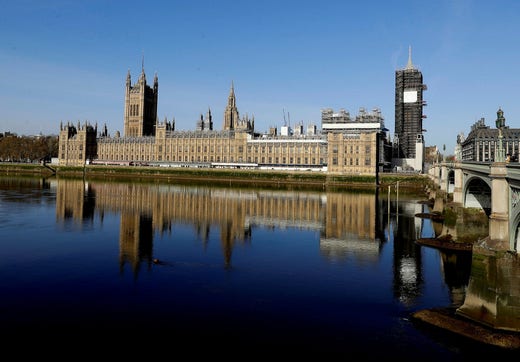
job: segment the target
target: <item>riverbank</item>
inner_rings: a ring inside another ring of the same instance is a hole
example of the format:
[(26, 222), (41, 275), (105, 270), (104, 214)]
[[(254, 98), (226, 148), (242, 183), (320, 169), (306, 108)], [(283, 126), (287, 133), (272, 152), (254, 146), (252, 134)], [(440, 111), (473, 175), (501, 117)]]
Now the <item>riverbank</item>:
[[(254, 170), (234, 169), (190, 168), (171, 168), (140, 166), (108, 166), (90, 165), (83, 167), (60, 166), (56, 165), (28, 164), (0, 163), (0, 174), (25, 174), (40, 175), (44, 177), (78, 177), (91, 179), (139, 181), (176, 181), (207, 184), (209, 182), (214, 185), (229, 185), (257, 187), (270, 187), (294, 189), (356, 190), (375, 191), (378, 187), (375, 176), (326, 174), (322, 172), (307, 171)], [(400, 192), (424, 195), (431, 185), (431, 181), (426, 175), (416, 174), (382, 173), (378, 176), (379, 188), (385, 190), (389, 187), (399, 187)]]
[(462, 336), (466, 338), (483, 344), (495, 346), (507, 350), (520, 350), (520, 335), (517, 333), (493, 329), (465, 318), (456, 314), (456, 308), (433, 308), (415, 312), (412, 316), (413, 320), (427, 326), (434, 327), (455, 335)]
[(442, 250), (457, 251), (465, 251), (472, 252), (473, 243), (465, 242), (457, 242), (447, 237), (440, 237), (438, 238), (420, 238), (416, 240), (417, 244), (434, 248)]

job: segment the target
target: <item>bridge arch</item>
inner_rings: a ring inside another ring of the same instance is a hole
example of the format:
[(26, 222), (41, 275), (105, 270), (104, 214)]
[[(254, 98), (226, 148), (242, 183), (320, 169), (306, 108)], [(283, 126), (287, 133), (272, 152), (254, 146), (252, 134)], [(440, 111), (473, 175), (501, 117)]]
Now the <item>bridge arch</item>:
[(447, 188), (447, 192), (449, 193), (453, 193), (455, 185), (455, 171), (453, 168), (449, 168), (447, 172), (447, 184), (448, 182)]
[(493, 248), (500, 250), (520, 251), (520, 164), (516, 162), (481, 162), (465, 161), (461, 162), (436, 164), (429, 171), (429, 175), (440, 190), (451, 193), (451, 176), (447, 174), (454, 170), (453, 202), (464, 207), (471, 207), (483, 210), (489, 219), (489, 239)]
[(464, 197), (463, 202), (464, 207), (468, 207), (479, 208), (483, 210), (489, 218), (489, 216), (491, 213), (491, 185), (489, 181), (477, 176), (470, 176), (465, 183), (463, 193)]
[(514, 220), (512, 224), (512, 231), (511, 235), (513, 235), (513, 237), (511, 240), (512, 245), (510, 245), (510, 250), (517, 250), (517, 246), (519, 245), (520, 233), (520, 216), (517, 216)]
[(517, 248), (520, 244), (520, 188), (510, 186), (510, 220), (511, 220), (509, 233), (510, 237), (510, 250), (517, 250)]

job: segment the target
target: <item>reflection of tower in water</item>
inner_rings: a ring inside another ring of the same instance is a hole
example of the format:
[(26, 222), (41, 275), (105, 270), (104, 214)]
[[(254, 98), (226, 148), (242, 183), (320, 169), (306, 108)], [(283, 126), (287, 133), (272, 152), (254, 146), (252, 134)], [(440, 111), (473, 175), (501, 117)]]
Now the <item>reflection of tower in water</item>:
[(388, 236), (393, 240), (394, 260), (394, 293), (399, 300), (406, 305), (410, 303), (421, 294), (421, 288), (423, 284), (421, 248), (416, 242), (417, 234), (421, 232), (421, 220), (414, 215), (422, 212), (422, 205), (414, 202), (393, 202), (389, 199), (388, 212), (389, 225), (386, 227), (392, 230), (392, 234)]
[(137, 277), (142, 261), (146, 262), (150, 267), (153, 259), (153, 232), (152, 219), (148, 216), (140, 214), (122, 211), (121, 216), (119, 244), (120, 250), (120, 270), (123, 272), (125, 264), (129, 263), (135, 276)]
[(379, 257), (381, 246), (381, 241), (376, 237), (377, 233), (376, 227), (377, 223), (377, 197), (373, 194), (347, 193), (327, 193), (324, 216), (324, 226), (321, 231), (320, 240), (320, 253), (330, 259), (341, 260), (346, 260), (354, 257), (355, 259), (375, 262)]
[[(307, 229), (316, 230), (320, 233), (320, 252), (328, 259), (336, 259), (350, 256), (376, 261), (380, 251), (380, 242), (377, 238), (376, 223), (376, 199), (374, 194), (328, 193), (217, 188), (198, 186), (90, 182), (87, 189), (82, 181), (59, 180), (58, 184), (65, 189), (74, 188), (74, 192), (62, 192), (58, 194), (57, 212), (63, 219), (69, 212), (72, 218), (80, 217), (86, 213), (73, 210), (81, 199), (91, 202), (89, 215), (97, 214), (120, 213), (119, 239), (121, 271), (128, 264), (136, 274), (143, 262), (151, 265), (156, 257), (153, 251), (153, 239), (156, 231), (160, 238), (170, 236), (175, 225), (193, 225), (196, 240), (200, 240), (204, 249), (211, 240), (210, 229), (217, 229), (225, 267), (230, 267), (234, 247), (241, 244), (250, 244), (254, 227)], [(89, 190), (90, 197), (84, 197), (85, 190)]]
[(95, 188), (92, 187), (91, 184), (82, 180), (69, 180), (66, 182), (57, 182), (56, 191), (56, 213), (57, 219), (66, 220), (70, 219), (79, 223), (87, 221), (91, 222), (94, 216), (96, 205), (96, 195)]

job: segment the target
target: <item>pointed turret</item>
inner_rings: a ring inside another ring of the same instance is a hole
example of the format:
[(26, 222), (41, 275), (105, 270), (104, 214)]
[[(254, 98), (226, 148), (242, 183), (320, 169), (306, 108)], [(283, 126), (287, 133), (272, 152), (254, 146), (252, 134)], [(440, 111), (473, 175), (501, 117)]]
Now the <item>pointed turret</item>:
[(141, 74), (139, 80), (141, 83), (145, 84), (146, 82), (146, 77), (144, 67), (144, 55), (143, 53), (142, 60), (142, 69)]
[(412, 61), (411, 50), (411, 46), (409, 46), (409, 52), (408, 61), (406, 67), (406, 69), (414, 69), (414, 67)]
[(128, 69), (126, 80), (126, 87), (129, 88), (131, 87), (131, 80), (130, 69)]
[(234, 84), (232, 80), (230, 92), (228, 99), (228, 102), (224, 114), (224, 125), (223, 130), (234, 130), (236, 127), (239, 120), (239, 114), (236, 105), (236, 100), (234, 90)]
[(234, 90), (234, 84), (232, 80), (232, 82), (230, 92), (228, 99), (228, 104), (233, 107), (237, 106), (236, 105), (236, 100)]

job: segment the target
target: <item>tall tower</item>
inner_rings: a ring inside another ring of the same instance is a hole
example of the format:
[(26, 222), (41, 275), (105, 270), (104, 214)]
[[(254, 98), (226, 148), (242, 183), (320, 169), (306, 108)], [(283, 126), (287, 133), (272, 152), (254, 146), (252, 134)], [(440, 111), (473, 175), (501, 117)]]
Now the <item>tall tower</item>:
[(133, 137), (154, 136), (157, 119), (158, 83), (157, 73), (154, 78), (153, 88), (147, 85), (144, 69), (144, 60), (141, 74), (137, 82), (132, 86), (130, 72), (128, 70), (126, 81), (125, 106), (124, 117), (124, 137)]
[(230, 93), (228, 97), (228, 102), (226, 108), (224, 112), (224, 123), (223, 130), (234, 130), (239, 122), (239, 114), (238, 110), (236, 106), (236, 100), (234, 90), (234, 85), (232, 81)]
[(416, 158), (416, 144), (423, 139), (423, 127), (422, 123), (423, 119), (423, 107), (425, 104), (423, 101), (423, 91), (428, 88), (423, 83), (423, 74), (413, 65), (411, 57), (411, 47), (409, 47), (409, 53), (408, 62), (405, 68), (395, 72), (395, 133), (397, 145), (397, 154), (393, 157), (400, 158), (412, 159)]

